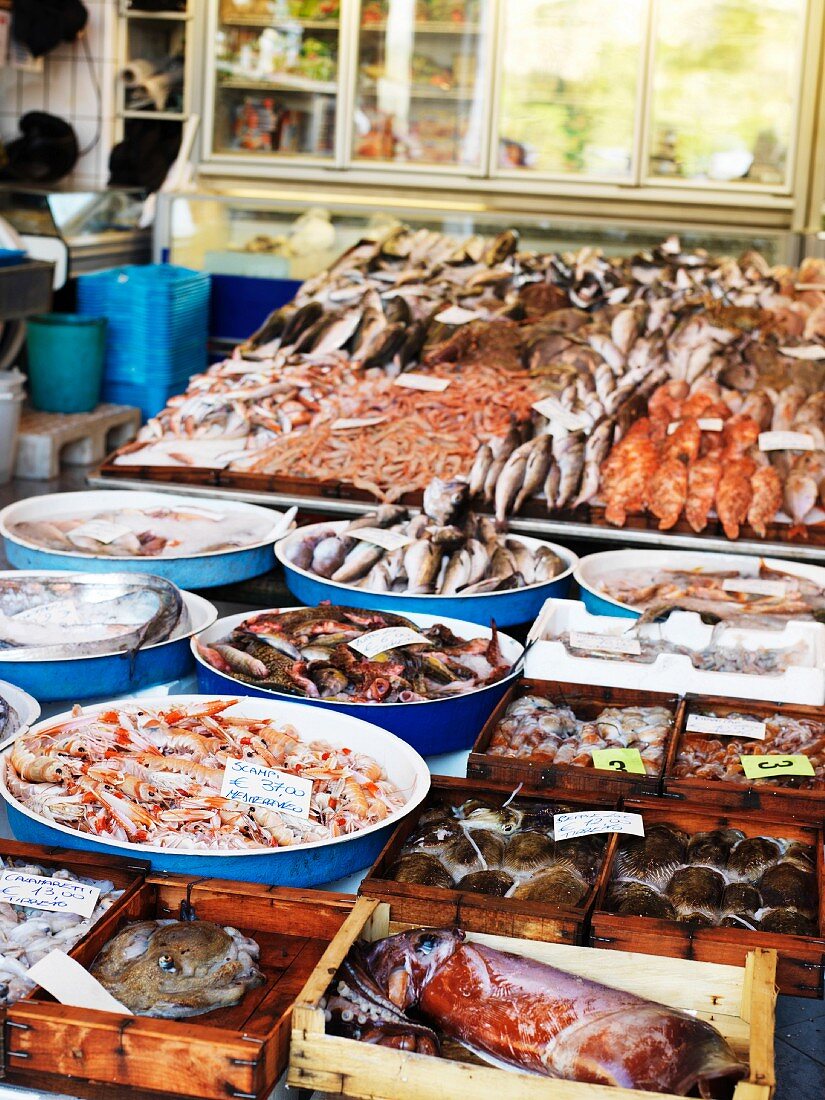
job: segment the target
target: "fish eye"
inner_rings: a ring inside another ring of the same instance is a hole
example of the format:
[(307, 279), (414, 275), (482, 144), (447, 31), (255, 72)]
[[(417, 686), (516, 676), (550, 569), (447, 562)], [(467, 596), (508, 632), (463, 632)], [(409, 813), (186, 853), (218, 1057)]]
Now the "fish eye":
[(429, 955), (436, 945), (437, 939), (435, 935), (429, 934), (425, 934), (418, 938), (416, 946), (416, 950), (423, 955)]
[(512, 833), (515, 829), (514, 823), (508, 823), (503, 825), (502, 830), (505, 833)]
[(175, 969), (174, 961), (171, 955), (165, 954), (158, 957), (158, 966), (163, 970), (169, 972), (174, 972), (176, 968)]

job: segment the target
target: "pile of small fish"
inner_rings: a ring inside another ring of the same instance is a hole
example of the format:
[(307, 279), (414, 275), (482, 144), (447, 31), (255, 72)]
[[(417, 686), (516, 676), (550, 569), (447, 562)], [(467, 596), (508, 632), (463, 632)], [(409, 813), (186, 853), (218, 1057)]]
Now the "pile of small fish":
[[(244, 718), (225, 713), (237, 700), (219, 700), (175, 706), (172, 699), (168, 707), (152, 710), (128, 703), (86, 713), (79, 707), (74, 718), (17, 738), (5, 759), (5, 782), (11, 794), (40, 817), (94, 837), (164, 847), (209, 851), (261, 849), (323, 841), (360, 830), (389, 816), (405, 804), (406, 798), (372, 757), (320, 740), (305, 743), (290, 725), (278, 726), (264, 718)], [(220, 796), (227, 762), (244, 758), (313, 780), (309, 820), (283, 814), (270, 806), (230, 801)]]
[[(817, 503), (825, 472), (825, 406), (822, 399), (825, 350), (825, 263), (807, 259), (798, 270), (770, 266), (754, 252), (735, 260), (684, 250), (676, 237), (629, 257), (608, 258), (591, 248), (565, 254), (520, 252), (515, 231), (460, 242), (435, 232), (397, 228), (380, 239), (362, 241), (302, 287), (296, 300), (276, 310), (231, 358), (192, 380), (116, 459), (119, 464), (178, 465), (347, 483), (389, 503), (424, 489), (431, 476), (466, 479), (474, 499), (492, 506), (499, 522), (528, 506), (550, 514), (598, 504), (611, 524), (648, 509), (664, 530), (684, 519), (699, 532), (716, 513), (728, 537), (736, 539), (744, 523), (764, 538), (775, 521), (793, 523), (798, 531), (825, 519)], [(803, 433), (813, 449), (761, 452), (755, 446), (760, 427)], [(725, 421), (721, 431), (706, 426), (715, 418)]]
[(60, 574), (20, 572), (0, 579), (0, 661), (41, 661), (127, 652), (134, 654), (140, 647), (159, 643), (171, 637), (176, 629), (188, 627), (188, 616), (179, 590), (169, 581), (147, 574)]
[[(198, 646), (200, 654), (210, 665), (242, 682), (301, 697), (360, 703), (405, 703), (440, 699), (473, 691), (503, 679), (511, 667), (502, 656), (495, 627), (490, 638), (462, 639), (441, 623), (421, 629), (406, 618), (390, 613), (322, 604), (315, 608), (261, 612), (243, 621), (222, 643)], [(413, 632), (400, 644), (388, 638), (388, 649), (368, 658), (352, 646), (373, 633), (393, 627)]]
[[(721, 737), (684, 731), (672, 774), (677, 778), (695, 778), (749, 786), (754, 781), (744, 776), (740, 756), (781, 755), (805, 755), (815, 770), (814, 776), (797, 776), (782, 778), (781, 773), (773, 772), (760, 782), (775, 786), (812, 790), (822, 789), (825, 778), (825, 721), (809, 718), (799, 718), (779, 713), (764, 718), (744, 713), (730, 712), (724, 717), (765, 723), (765, 739), (750, 739), (739, 737)], [(693, 709), (692, 713), (716, 717), (713, 711)]]
[[(715, 514), (728, 537), (735, 540), (746, 522), (759, 537), (765, 537), (771, 524), (784, 517), (800, 528), (825, 518), (825, 512), (815, 510), (825, 488), (825, 391), (808, 392), (800, 384), (789, 382), (779, 394), (767, 389), (755, 389), (746, 395), (720, 386), (710, 375), (704, 375), (691, 386), (683, 380), (667, 381), (648, 400), (647, 415), (635, 421), (602, 463), (599, 499), (604, 499), (606, 521), (622, 527), (628, 515), (650, 511), (663, 531), (674, 527), (683, 517), (693, 531), (701, 532)], [(775, 432), (795, 434), (775, 449)]]
[(547, 582), (565, 570), (567, 564), (547, 545), (534, 550), (517, 537), (501, 534), (490, 517), (478, 517), (461, 509), (467, 493), (466, 483), (433, 480), (424, 492), (424, 512), (413, 516), (401, 506), (385, 505), (344, 525), (314, 531), (311, 535), (294, 534), (285, 551), (294, 565), (326, 579), (371, 591), (411, 594), (470, 595), (514, 589)]
[(803, 935), (816, 935), (818, 895), (815, 850), (811, 845), (772, 836), (748, 836), (737, 828), (723, 828), (689, 835), (680, 828), (664, 823), (647, 824), (644, 838), (625, 836), (620, 842), (607, 899), (610, 910), (628, 916), (644, 916), (687, 923), (695, 927), (728, 927)]
[(254, 940), (232, 927), (223, 927), (208, 921), (184, 921), (166, 919), (141, 921), (127, 925), (105, 944), (91, 967), (91, 974), (121, 1003), (136, 1015), (176, 1019), (190, 1017), (238, 1004), (248, 991), (262, 985), (266, 978), (257, 966), (261, 948)]
[(6, 738), (12, 735), (20, 728), (20, 717), (15, 709), (9, 701), (0, 694), (0, 738)]
[(554, 837), (553, 814), (570, 812), (572, 807), (521, 799), (500, 806), (484, 798), (473, 798), (456, 805), (443, 796), (422, 813), (396, 861), (388, 871), (388, 877), (396, 881), (517, 899), (580, 907), (597, 879), (605, 847), (605, 834), (579, 837), (557, 842)]
[[(776, 620), (825, 620), (825, 588), (817, 581), (788, 572), (760, 561), (756, 571), (744, 565), (740, 568), (718, 568), (702, 564), (698, 557), (695, 569), (658, 567), (652, 568), (655, 557), (639, 567), (612, 570), (599, 577), (597, 589), (603, 594), (644, 613), (643, 618), (648, 621), (672, 609), (693, 610), (709, 621), (764, 623), (775, 626)], [(756, 582), (749, 591), (750, 581)]]
[(31, 992), (37, 985), (27, 975), (27, 970), (54, 949), (68, 953), (89, 931), (122, 894), (122, 890), (116, 889), (113, 882), (82, 877), (65, 868), (46, 867), (5, 856), (0, 862), (2, 870), (15, 870), (25, 874), (80, 882), (99, 889), (100, 893), (92, 915), (86, 918), (72, 912), (54, 912), (0, 902), (0, 1005), (7, 1006), (13, 1004)]
[[(416, 928), (372, 943), (358, 942), (351, 949), (321, 1001), (331, 1034), (429, 1056), (442, 1053), (442, 1039), (458, 1042), (474, 1057), (496, 1066), (551, 1078), (680, 1096), (732, 1097), (735, 1083), (748, 1073), (722, 1035), (710, 1024), (692, 1014), (662, 1005), (521, 955), (511, 954), (467, 938), (461, 929)], [(458, 1060), (469, 1061), (464, 1051)]]
[(47, 520), (19, 522), (11, 526), (9, 533), (31, 545), (77, 554), (117, 558), (185, 556), (212, 553), (258, 544), (273, 533), (273, 520), (244, 513), (199, 509), (193, 506), (172, 508), (129, 508), (107, 509), (78, 516), (56, 516)]
[(591, 719), (578, 718), (572, 708), (540, 695), (527, 694), (511, 702), (494, 731), (487, 752), (494, 755), (581, 767), (593, 767), (592, 751), (607, 748), (629, 748), (638, 750), (648, 775), (659, 775), (667, 738), (673, 726), (674, 713), (663, 706), (602, 707)]

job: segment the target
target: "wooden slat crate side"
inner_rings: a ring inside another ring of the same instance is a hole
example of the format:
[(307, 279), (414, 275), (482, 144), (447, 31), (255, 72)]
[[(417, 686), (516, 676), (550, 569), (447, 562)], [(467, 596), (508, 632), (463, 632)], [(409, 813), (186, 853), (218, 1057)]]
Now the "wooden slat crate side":
[[(8, 1065), (23, 1075), (27, 1073), (55, 1073), (99, 1082), (217, 1100), (254, 1091), (254, 1065), (260, 1044), (252, 1044), (215, 1028), (186, 1026), (178, 1021), (166, 1021), (140, 1017), (114, 1017), (110, 1014), (54, 1004), (47, 1006), (42, 1002), (32, 1006), (20, 1003), (15, 1014), (15, 1026), (9, 1031)], [(26, 1056), (22, 1065), (18, 1064), (20, 1053)]]
[[(295, 1088), (313, 1088), (333, 1095), (394, 1100), (475, 1100), (480, 1096), (498, 1096), (522, 1100), (676, 1100), (668, 1095), (543, 1078), (384, 1048), (326, 1035), (324, 1013), (318, 1004), (342, 959), (361, 934), (370, 940), (408, 927), (394, 918), (389, 904), (362, 911), (360, 898), (346, 929), (342, 929), (324, 964), (307, 984), (294, 1013), (288, 1083)], [(471, 939), (523, 954), (577, 973), (691, 1011), (712, 1022), (741, 1054), (749, 1051), (756, 1071), (737, 1085), (733, 1100), (770, 1100), (774, 1088), (766, 1079), (772, 1064), (774, 987), (771, 967), (772, 953), (745, 968), (668, 959), (661, 967), (647, 955), (622, 955), (616, 968), (603, 951), (474, 934)], [(762, 1024), (752, 1030), (741, 1013)]]
[(149, 862), (138, 858), (122, 857), (96, 852), (50, 845), (41, 845), (5, 839), (0, 839), (0, 856), (63, 868), (68, 867), (79, 874), (97, 878), (108, 877), (119, 887), (133, 883), (136, 879), (143, 878), (149, 869)]
[(710, 962), (716, 961), (741, 966), (748, 951), (760, 948), (778, 951), (777, 981), (781, 992), (803, 997), (822, 997), (825, 974), (825, 863), (823, 859), (823, 828), (811, 823), (758, 813), (737, 812), (719, 813), (662, 800), (639, 799), (625, 801), (626, 811), (642, 813), (646, 823), (665, 822), (675, 825), (690, 833), (728, 827), (738, 828), (749, 836), (769, 835), (806, 842), (816, 850), (819, 917), (819, 935), (801, 936), (723, 927), (697, 928), (671, 920), (619, 915), (606, 909), (606, 896), (619, 843), (614, 846), (595, 903), (590, 922), (590, 943), (596, 947), (619, 951), (643, 950), (653, 955), (664, 955)]
[(750, 1078), (752, 1082), (774, 1088), (776, 1084), (774, 1049), (774, 1032), (777, 991), (776, 981), (777, 969), (776, 952), (758, 949), (747, 954), (741, 1013), (749, 1023), (751, 1035), (749, 1058)]
[[(680, 697), (667, 693), (575, 684), (567, 682), (527, 679), (513, 686), (484, 725), (468, 758), (467, 773), (469, 777), (500, 783), (524, 784), (525, 791), (542, 793), (549, 788), (571, 792), (589, 792), (606, 796), (656, 796), (660, 791), (673, 733), (678, 728), (684, 704)], [(580, 719), (591, 720), (606, 707), (665, 706), (672, 711), (674, 718), (673, 727), (664, 744), (661, 763), (656, 773), (647, 775), (620, 774), (598, 769), (494, 754), (489, 751), (496, 730), (510, 703), (529, 694), (550, 698), (562, 706), (569, 706)]]

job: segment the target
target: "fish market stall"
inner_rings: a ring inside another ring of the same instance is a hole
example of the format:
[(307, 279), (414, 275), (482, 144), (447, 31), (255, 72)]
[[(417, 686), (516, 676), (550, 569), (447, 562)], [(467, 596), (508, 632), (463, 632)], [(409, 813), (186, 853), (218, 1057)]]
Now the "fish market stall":
[(757, 552), (815, 560), (823, 557), (823, 359), (818, 310), (825, 300), (825, 268), (810, 258), (796, 270), (772, 267), (752, 252), (738, 260), (685, 251), (676, 237), (629, 257), (608, 257), (592, 249), (573, 254), (520, 252), (517, 232), (460, 240), (427, 230), (407, 231), (401, 226), (378, 240), (363, 240), (302, 286), (294, 302), (280, 308), (226, 360), (199, 376), (144, 428), (137, 443), (109, 458), (97, 483), (186, 485), (252, 500), (269, 493), (273, 500), (352, 514), (377, 501), (418, 507), (432, 477), (465, 482), (472, 506), (529, 533)]

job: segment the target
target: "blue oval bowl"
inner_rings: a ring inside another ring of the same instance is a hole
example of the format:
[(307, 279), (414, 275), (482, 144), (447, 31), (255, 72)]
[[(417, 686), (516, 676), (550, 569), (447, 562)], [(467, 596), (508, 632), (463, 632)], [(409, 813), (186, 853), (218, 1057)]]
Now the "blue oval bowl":
[(33, 696), (42, 703), (64, 700), (78, 701), (105, 696), (111, 698), (182, 678), (192, 671), (193, 663), (190, 640), (194, 634), (207, 628), (217, 618), (217, 610), (208, 601), (192, 593), (182, 592), (182, 596), (189, 612), (191, 627), (178, 637), (140, 649), (131, 662), (127, 653), (44, 661), (3, 661), (0, 651), (0, 677)]
[[(394, 734), (424, 756), (446, 753), (471, 747), (492, 712), (519, 674), (514, 673), (489, 686), (454, 697), (409, 703), (380, 703), (368, 704), (301, 699), (303, 705), (360, 718)], [(210, 644), (227, 637), (234, 628), (250, 616), (249, 612), (220, 619), (190, 643), (196, 662), (198, 687), (204, 694), (238, 694), (267, 699), (294, 700), (294, 696), (241, 682), (209, 665), (197, 651), (197, 643)], [(440, 615), (417, 614), (406, 616), (419, 626), (428, 626), (440, 621), (464, 639), (490, 635), (490, 629), (469, 622), (450, 619)], [(513, 664), (523, 652), (521, 645), (507, 635), (499, 635), (503, 653)], [(284, 608), (272, 612), (291, 610)]]
[(817, 565), (758, 556), (716, 552), (676, 550), (652, 550), (645, 548), (607, 551), (585, 556), (579, 560), (575, 568), (574, 577), (580, 589), (580, 599), (591, 614), (635, 619), (640, 617), (642, 611), (600, 592), (599, 587), (601, 577), (624, 569), (643, 570), (651, 576), (659, 569), (695, 571), (729, 570), (742, 571), (743, 575), (758, 577), (761, 563), (773, 570), (811, 581), (825, 590), (825, 568)]
[[(9, 505), (0, 512), (0, 529), (7, 558), (15, 568), (65, 570), (99, 573), (122, 572), (152, 573), (174, 583), (181, 588), (203, 589), (241, 582), (264, 574), (272, 568), (272, 546), (292, 522), (291, 517), (262, 507), (234, 501), (215, 502), (196, 497), (155, 492), (104, 489), (32, 497)], [(255, 513), (271, 522), (271, 530), (265, 540), (247, 547), (184, 556), (164, 555), (149, 557), (94, 555), (79, 551), (58, 551), (39, 547), (19, 537), (12, 529), (15, 524), (24, 521), (34, 521), (71, 513), (92, 515), (104, 509), (116, 510), (120, 507), (137, 508), (159, 508), (190, 507), (201, 511)]]
[(292, 593), (304, 606), (316, 606), (324, 600), (370, 610), (386, 610), (405, 615), (416, 612), (437, 616), (445, 616), (487, 627), (493, 620), (500, 628), (533, 622), (548, 597), (565, 598), (571, 587), (573, 572), (579, 560), (577, 555), (560, 545), (520, 535), (510, 535), (533, 549), (546, 545), (566, 563), (565, 570), (549, 581), (524, 588), (485, 594), (445, 596), (374, 592), (322, 578), (293, 564), (288, 557), (288, 551), (293, 542), (319, 531), (338, 531), (344, 528), (349, 520), (315, 524), (299, 528), (280, 540), (275, 547), (275, 556), (284, 569), (287, 585)]
[[(340, 714), (322, 724), (311, 720), (318, 713), (296, 701), (271, 700), (263, 704), (249, 699), (238, 702), (236, 712), (256, 717), (265, 711), (267, 716), (293, 724), (306, 739), (322, 737), (374, 755), (397, 785), (410, 791), (408, 802), (384, 821), (356, 833), (325, 842), (238, 853), (207, 854), (177, 849), (164, 849), (128, 842), (105, 842), (57, 823), (45, 821), (11, 795), (5, 784), (5, 759), (0, 759), (0, 795), (6, 802), (9, 824), (16, 840), (75, 849), (99, 851), (118, 856), (137, 856), (148, 861), (153, 871), (200, 877), (212, 877), (302, 888), (330, 882), (361, 870), (373, 863), (398, 823), (425, 798), (431, 781), (425, 762), (410, 748), (374, 725)], [(149, 707), (204, 700), (202, 696), (182, 696), (140, 700), (140, 705)], [(62, 715), (48, 720), (50, 725), (70, 715)], [(99, 705), (100, 709), (111, 709), (112, 702)]]

